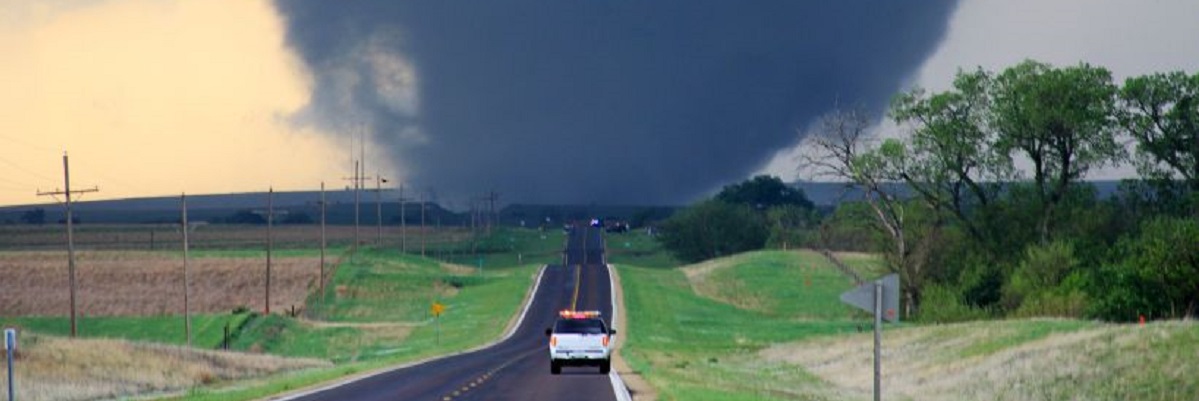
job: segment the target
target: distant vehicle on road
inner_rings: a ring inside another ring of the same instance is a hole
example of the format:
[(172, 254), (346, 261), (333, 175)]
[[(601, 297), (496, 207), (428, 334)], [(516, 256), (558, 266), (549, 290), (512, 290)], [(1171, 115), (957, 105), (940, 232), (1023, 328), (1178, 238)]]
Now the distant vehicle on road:
[(552, 328), (546, 328), (546, 335), (550, 337), (549, 346), (551, 365), (551, 374), (560, 374), (563, 366), (598, 366), (600, 373), (605, 374), (610, 373), (611, 363), (610, 337), (616, 334), (616, 330), (607, 328), (598, 311), (577, 311), (565, 310), (560, 312), (559, 317)]
[(597, 218), (593, 218), (590, 223), (591, 227), (602, 227), (603, 223), (601, 219)]

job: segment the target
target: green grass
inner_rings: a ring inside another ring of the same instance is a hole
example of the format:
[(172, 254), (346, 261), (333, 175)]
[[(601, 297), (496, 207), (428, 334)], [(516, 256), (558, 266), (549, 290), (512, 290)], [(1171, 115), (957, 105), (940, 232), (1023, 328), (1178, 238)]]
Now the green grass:
[[(823, 310), (828, 303), (816, 298), (848, 289), (851, 285), (843, 279), (829, 288), (802, 287), (803, 281), (788, 281), (796, 277), (794, 272), (768, 272), (772, 269), (799, 269), (798, 265), (778, 266), (779, 256), (772, 252), (746, 255), (743, 259), (753, 272), (768, 273), (766, 278), (747, 278), (767, 294), (802, 294), (794, 297), (795, 305), (779, 305), (763, 311), (742, 308), (695, 294), (684, 274), (676, 269), (619, 266), (631, 333), (624, 352), (633, 368), (644, 376), (657, 390), (663, 400), (762, 400), (789, 399), (798, 390), (806, 396), (820, 397), (825, 386), (802, 370), (780, 364), (762, 364), (755, 356), (757, 351), (773, 344), (835, 334), (856, 332), (856, 322), (848, 319), (797, 319), (798, 316), (827, 316), (830, 312)], [(825, 266), (812, 273), (816, 280), (812, 283), (835, 282), (836, 272)], [(718, 275), (741, 275), (735, 267)], [(788, 387), (796, 383), (802, 385), (799, 389)]]
[[(115, 317), (85, 317), (78, 318), (77, 324), (79, 335), (83, 337), (118, 338), (139, 341), (181, 345), (186, 343), (185, 325), (182, 316), (137, 316)], [(226, 323), (236, 330), (250, 315), (244, 314), (208, 314), (194, 315), (191, 319), (194, 347), (214, 349), (221, 344)], [(44, 334), (66, 336), (70, 334), (70, 317), (48, 317), (34, 316), (24, 317), (0, 318), (0, 327), (16, 327)]]
[(439, 255), (438, 258), (451, 263), (474, 267), (482, 265), (484, 270), (491, 268), (502, 268), (534, 264), (539, 265), (560, 262), (564, 243), (564, 236), (561, 230), (546, 230), (542, 232), (538, 230), (504, 227), (494, 229), (491, 235), (482, 235), (476, 240), (469, 239), (456, 243), (434, 245), (427, 250), (427, 255)]
[[(309, 300), (310, 314), (334, 325), (321, 325), (277, 315), (262, 317), (249, 322), (233, 344), (234, 349), (259, 351), (279, 355), (324, 358), (339, 364), (336, 368), (291, 374), (233, 387), (209, 387), (197, 389), (178, 399), (193, 400), (235, 400), (252, 399), (307, 386), (352, 374), (476, 347), (499, 337), (520, 306), (540, 265), (529, 264), (486, 267), (481, 275), (475, 270), (446, 270), (439, 262), (392, 250), (363, 249), (352, 261), (346, 259), (336, 272), (322, 299), (315, 295)], [(434, 299), (448, 307), (437, 322), (428, 312)], [(515, 254), (509, 260), (516, 264)]]
[[(415, 328), (398, 349), (361, 349), (359, 360), (328, 369), (307, 371), (284, 375), (233, 386), (197, 388), (185, 395), (168, 399), (193, 401), (226, 400), (231, 401), (257, 399), (282, 392), (298, 389), (346, 376), (462, 350), (481, 345), (500, 336), (509, 321), (518, 310), (520, 303), (530, 286), (535, 267), (529, 266), (512, 269), (501, 277), (476, 286), (469, 286), (454, 297), (444, 300), (448, 308), (441, 318), (440, 337), (435, 322), (429, 321)], [(299, 348), (319, 346), (324, 333), (319, 330), (305, 332), (301, 331), (279, 336), (283, 340), (270, 347), (296, 348), (289, 352), (306, 352)], [(281, 317), (272, 317), (268, 323), (294, 329), (297, 325)], [(309, 349), (309, 353), (320, 353)]]
[(848, 278), (828, 266), (827, 260), (817, 253), (806, 251), (795, 252), (761, 251), (734, 256), (735, 267), (714, 270), (707, 279), (719, 284), (713, 286), (723, 299), (745, 299), (757, 311), (772, 317), (802, 319), (835, 320), (848, 318), (854, 310), (839, 301), (840, 294), (853, 287)]
[(605, 233), (605, 238), (607, 258), (610, 263), (643, 267), (670, 268), (679, 266), (680, 262), (669, 252), (662, 248), (655, 237), (646, 234), (644, 230), (633, 230), (627, 233)]
[(1003, 350), (1013, 348), (1031, 342), (1044, 339), (1053, 334), (1074, 332), (1084, 329), (1097, 327), (1097, 323), (1072, 320), (1013, 320), (1004, 322), (1002, 330), (993, 330), (989, 336), (984, 337), (961, 350), (958, 356), (964, 358), (987, 356)]

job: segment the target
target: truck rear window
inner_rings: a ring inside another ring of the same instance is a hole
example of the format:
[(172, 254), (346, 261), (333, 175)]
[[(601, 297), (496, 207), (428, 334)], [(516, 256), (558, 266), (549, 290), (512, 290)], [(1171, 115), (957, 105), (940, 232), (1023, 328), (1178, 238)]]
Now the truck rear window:
[(554, 331), (556, 333), (581, 334), (606, 334), (605, 326), (601, 320), (597, 319), (562, 319), (557, 321)]

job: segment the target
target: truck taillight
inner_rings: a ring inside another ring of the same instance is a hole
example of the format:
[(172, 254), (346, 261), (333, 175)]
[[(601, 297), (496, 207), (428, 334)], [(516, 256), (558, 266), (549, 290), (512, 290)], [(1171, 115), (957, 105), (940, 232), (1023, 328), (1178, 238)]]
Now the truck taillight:
[(602, 343), (604, 347), (608, 347), (609, 345), (609, 337), (608, 335), (604, 335), (602, 339)]
[(555, 347), (557, 342), (557, 337), (555, 336), (551, 336), (550, 342), (550, 346), (553, 347)]

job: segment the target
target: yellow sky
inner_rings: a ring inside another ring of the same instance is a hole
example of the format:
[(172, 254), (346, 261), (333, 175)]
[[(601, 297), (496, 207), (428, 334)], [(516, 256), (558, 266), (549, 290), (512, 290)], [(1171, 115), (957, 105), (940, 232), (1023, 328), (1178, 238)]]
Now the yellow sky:
[(62, 151), (70, 152), (72, 187), (99, 186), (100, 192), (84, 199), (107, 199), (139, 196), (257, 191), (272, 185), (277, 189), (314, 189), (324, 179), (333, 187), (341, 186), (347, 158), (344, 145), (313, 129), (291, 126), (286, 118), (306, 105), (312, 84), (300, 61), (286, 47), (282, 22), (267, 0), (78, 0), (55, 2), (0, 0), (0, 206), (51, 201), (34, 192), (62, 187)]

